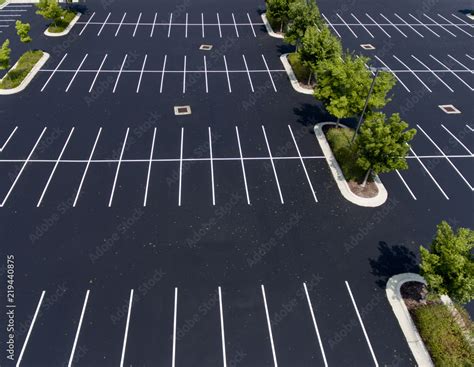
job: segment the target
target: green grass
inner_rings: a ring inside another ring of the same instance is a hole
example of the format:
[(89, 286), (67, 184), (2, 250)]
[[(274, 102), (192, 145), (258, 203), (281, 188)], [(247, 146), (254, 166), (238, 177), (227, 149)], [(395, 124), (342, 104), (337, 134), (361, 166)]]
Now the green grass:
[(290, 64), (291, 65), (296, 77), (300, 83), (305, 84), (307, 84), (310, 74), (310, 70), (306, 68), (300, 60), (300, 58), (299, 54), (295, 52), (290, 54), (289, 53), (288, 60)]
[(56, 22), (56, 24), (51, 24), (48, 29), (49, 32), (54, 33), (59, 33), (65, 30), (76, 15), (76, 13), (72, 11), (68, 10), (65, 10), (64, 17), (64, 18)]
[(21, 56), (17, 65), (15, 69), (9, 71), (4, 78), (0, 83), (0, 89), (11, 89), (16, 87), (21, 84), (21, 83), (35, 65), (43, 55), (43, 51), (38, 50), (34, 51), (28, 51)]
[(452, 317), (447, 307), (441, 304), (432, 304), (420, 307), (414, 310), (414, 320), (417, 326), (418, 330), (428, 349), (435, 365), (438, 367), (450, 367), (454, 366), (465, 367), (474, 365), (474, 350), (470, 346), (463, 336), (461, 330)]
[(366, 173), (366, 171), (360, 168), (356, 163), (357, 157), (355, 143), (351, 146), (350, 142), (354, 133), (354, 129), (344, 128), (330, 128), (326, 133), (326, 137), (346, 179), (347, 180), (352, 180), (358, 182), (362, 182)]
[(4, 4), (6, 0), (0, 0), (0, 5)]

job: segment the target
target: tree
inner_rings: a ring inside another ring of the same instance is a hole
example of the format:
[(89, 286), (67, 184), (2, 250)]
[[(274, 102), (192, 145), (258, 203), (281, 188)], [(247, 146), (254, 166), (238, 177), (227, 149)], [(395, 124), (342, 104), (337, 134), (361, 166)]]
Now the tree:
[(7, 39), (8, 40), (5, 40), (0, 49), (0, 70), (6, 69), (9, 68), (11, 50), (9, 46), (11, 42)]
[(17, 20), (16, 23), (16, 27), (17, 33), (20, 38), (21, 42), (26, 43), (28, 43), (32, 41), (31, 36), (30, 38), (29, 34), (31, 27), (29, 23), (23, 23), (19, 20)]
[(268, 0), (266, 5), (267, 9), (267, 14), (268, 18), (276, 22), (280, 23), (280, 32), (282, 32), (284, 23), (288, 22), (288, 18), (289, 4), (290, 0)]
[(37, 5), (37, 9), (36, 13), (43, 16), (45, 19), (49, 19), (53, 21), (53, 25), (56, 25), (63, 15), (65, 11), (61, 8), (56, 0), (41, 0)]
[[(355, 57), (348, 54), (342, 58), (329, 59), (318, 62), (316, 69), (318, 77), (318, 84), (314, 94), (316, 98), (324, 103), (327, 111), (337, 118), (337, 123), (342, 118), (346, 118), (358, 115), (363, 111), (364, 105), (372, 83), (371, 73), (366, 66), (369, 59), (364, 57)], [(369, 112), (374, 109), (379, 109), (385, 106), (391, 100), (387, 96), (388, 93), (395, 84), (395, 79), (392, 74), (384, 72), (380, 72), (368, 102), (367, 111)]]
[(447, 222), (443, 221), (437, 227), (436, 235), (431, 245), (431, 251), (420, 246), (421, 262), (420, 266), (421, 274), (426, 280), (430, 289), (437, 294), (447, 294), (456, 301), (462, 303), (466, 303), (474, 299), (474, 256), (472, 252), (474, 248), (474, 231), (467, 228), (459, 228), (456, 233)]
[(340, 57), (342, 53), (342, 48), (341, 44), (337, 38), (333, 36), (327, 27), (323, 27), (320, 31), (316, 26), (311, 26), (307, 28), (301, 43), (301, 46), (298, 51), (301, 60), (306, 67), (310, 70), (310, 74), (308, 84), (310, 84), (312, 74), (315, 73), (318, 63), (325, 60), (333, 60)]
[(384, 113), (378, 112), (369, 115), (362, 126), (356, 140), (356, 149), (358, 158), (356, 162), (358, 166), (367, 172), (362, 186), (365, 186), (367, 180), (371, 173), (379, 174), (389, 172), (398, 169), (407, 169), (406, 156), (410, 148), (409, 143), (413, 138), (416, 133), (415, 129), (407, 130), (408, 124), (400, 119), (399, 114), (393, 114), (387, 119)]
[(308, 27), (313, 26), (317, 26), (319, 30), (322, 28), (323, 24), (321, 20), (319, 10), (316, 4), (312, 2), (307, 3), (306, 0), (296, 0), (290, 3), (288, 13), (289, 23), (287, 32), (285, 34), (285, 40), (289, 43), (296, 46), (298, 48), (302, 39), (303, 38)]

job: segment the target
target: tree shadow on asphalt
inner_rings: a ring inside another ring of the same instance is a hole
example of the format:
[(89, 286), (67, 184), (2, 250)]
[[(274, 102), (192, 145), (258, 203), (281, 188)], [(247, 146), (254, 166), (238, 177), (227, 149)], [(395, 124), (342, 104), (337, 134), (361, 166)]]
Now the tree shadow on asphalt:
[(391, 246), (384, 241), (380, 241), (378, 247), (380, 254), (377, 259), (369, 259), (369, 263), (372, 269), (371, 273), (379, 278), (375, 284), (384, 289), (389, 278), (394, 275), (407, 272), (419, 272), (418, 261), (416, 254), (403, 244), (399, 244)]

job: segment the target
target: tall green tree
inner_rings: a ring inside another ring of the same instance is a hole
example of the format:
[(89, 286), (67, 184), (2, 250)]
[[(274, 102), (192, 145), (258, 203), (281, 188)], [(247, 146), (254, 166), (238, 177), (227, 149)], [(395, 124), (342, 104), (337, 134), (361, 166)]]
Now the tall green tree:
[(372, 173), (376, 174), (389, 172), (398, 169), (407, 169), (406, 156), (410, 148), (409, 142), (412, 140), (416, 133), (415, 129), (408, 129), (408, 124), (400, 119), (399, 114), (393, 114), (387, 119), (384, 113), (378, 112), (369, 115), (362, 126), (356, 140), (356, 149), (358, 158), (356, 162), (358, 166), (367, 172), (363, 184), (363, 187)]
[(19, 20), (17, 20), (15, 25), (17, 32), (18, 36), (20, 37), (20, 41), (24, 43), (28, 43), (32, 41), (32, 39), (29, 35), (29, 34), (31, 27), (29, 23), (23, 23)]
[(5, 40), (0, 49), (0, 68), (1, 70), (9, 68), (10, 64), (10, 58), (11, 50), (9, 46), (11, 42), (7, 39), (8, 40)]
[(289, 10), (290, 0), (267, 0), (266, 5), (267, 10), (266, 11), (268, 18), (280, 24), (280, 32), (282, 32), (284, 24), (288, 21), (288, 14)]
[(436, 235), (430, 246), (430, 250), (420, 246), (421, 262), (420, 266), (421, 274), (426, 280), (430, 289), (437, 294), (447, 294), (456, 301), (462, 303), (466, 303), (474, 299), (474, 257), (473, 253), (474, 245), (474, 231), (467, 228), (459, 228), (456, 233), (447, 222), (444, 221), (438, 225)]
[[(341, 58), (329, 59), (321, 61), (317, 65), (316, 70), (318, 77), (318, 83), (314, 95), (316, 98), (324, 103), (327, 111), (337, 118), (337, 123), (342, 118), (352, 117), (362, 113), (372, 82), (371, 74), (366, 65), (369, 59), (364, 57), (356, 57), (348, 54)], [(384, 72), (380, 72), (374, 86), (373, 91), (368, 101), (367, 112), (384, 107), (391, 100), (387, 96), (389, 92), (395, 84), (395, 79), (392, 74)]]
[(325, 60), (334, 60), (339, 58), (342, 53), (342, 46), (338, 39), (334, 36), (332, 34), (327, 27), (323, 27), (320, 31), (316, 26), (311, 26), (307, 28), (301, 43), (301, 46), (298, 51), (300, 60), (310, 71), (308, 84), (310, 84), (312, 75), (316, 73), (318, 63)]
[(288, 13), (289, 22), (285, 37), (286, 42), (296, 46), (298, 49), (302, 39), (303, 38), (308, 27), (312, 26), (316, 26), (320, 29), (322, 28), (323, 24), (321, 20), (319, 10), (316, 4), (312, 1), (308, 3), (304, 0), (295, 0), (290, 3)]
[(57, 25), (57, 22), (60, 21), (65, 12), (63, 8), (59, 5), (57, 0), (41, 0), (37, 5), (37, 9), (36, 13), (43, 16), (44, 18), (52, 21), (53, 25)]

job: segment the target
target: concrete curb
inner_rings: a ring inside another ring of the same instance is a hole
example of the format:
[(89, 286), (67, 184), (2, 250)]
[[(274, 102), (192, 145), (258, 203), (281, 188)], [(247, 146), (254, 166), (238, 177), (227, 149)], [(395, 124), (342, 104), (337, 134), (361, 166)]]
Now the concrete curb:
[(264, 13), (260, 15), (265, 25), (267, 31), (270, 36), (275, 38), (282, 39), (284, 38), (284, 36), (276, 33), (273, 30), (267, 18), (265, 13)]
[(464, 337), (470, 345), (474, 347), (474, 338), (472, 337), (471, 337), (470, 333), (466, 331), (462, 324), (463, 323), (459, 321), (460, 316), (458, 311), (454, 305), (453, 301), (451, 299), (448, 295), (441, 295), (440, 298), (442, 303), (448, 308), (452, 315), (455, 321), (459, 326), (461, 329), (464, 336)]
[(474, 15), (468, 14), (467, 13), (467, 17), (472, 20), (474, 20)]
[(400, 289), (403, 284), (407, 282), (418, 282), (426, 284), (425, 279), (419, 275), (414, 273), (404, 273), (391, 277), (388, 281), (386, 287), (386, 295), (396, 317), (407, 341), (410, 349), (419, 367), (435, 367), (413, 321), (401, 295)]
[(280, 56), (280, 59), (287, 73), (293, 88), (296, 92), (304, 94), (311, 95), (315, 92), (313, 89), (308, 89), (301, 87), (288, 60), (288, 58), (289, 54), (284, 54)]
[(79, 19), (81, 17), (81, 13), (78, 13), (73, 19), (65, 30), (61, 32), (55, 33), (48, 31), (48, 29), (46, 29), (43, 34), (49, 37), (59, 37), (67, 35)]
[[(325, 157), (334, 179), (343, 197), (354, 204), (364, 207), (377, 207), (385, 203), (388, 197), (388, 194), (383, 184), (377, 175), (374, 178), (374, 182), (378, 189), (378, 194), (372, 198), (366, 198), (358, 196), (351, 191), (339, 165), (330, 147), (322, 128), (326, 125), (337, 125), (333, 122), (323, 122), (315, 125), (314, 129), (316, 137)], [(347, 128), (347, 126), (340, 124), (341, 127)]]
[[(10, 95), (18, 93), (22, 91), (27, 87), (34, 77), (39, 71), (50, 57), (49, 53), (43, 51), (43, 55), (38, 61), (34, 67), (33, 67), (25, 78), (21, 83), (20, 85), (14, 88), (8, 89), (0, 89), (0, 95)], [(11, 68), (11, 70), (15, 68), (17, 66), (18, 62)]]
[(0, 9), (2, 9), (6, 7), (6, 6), (10, 4), (10, 2), (11, 1), (7, 0), (4, 4), (0, 5)]

